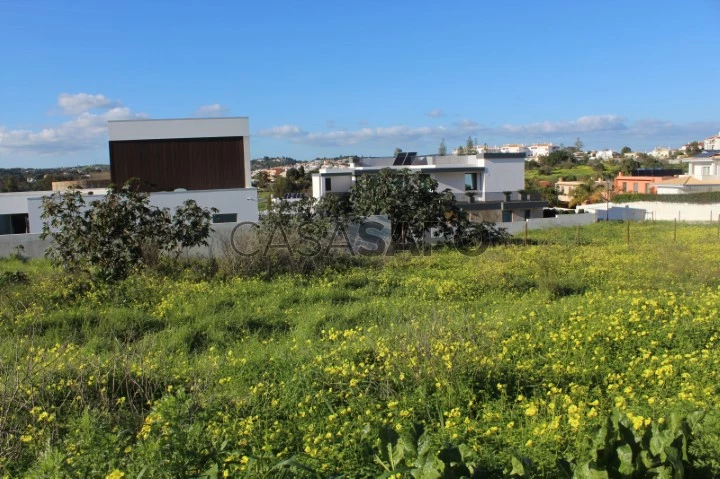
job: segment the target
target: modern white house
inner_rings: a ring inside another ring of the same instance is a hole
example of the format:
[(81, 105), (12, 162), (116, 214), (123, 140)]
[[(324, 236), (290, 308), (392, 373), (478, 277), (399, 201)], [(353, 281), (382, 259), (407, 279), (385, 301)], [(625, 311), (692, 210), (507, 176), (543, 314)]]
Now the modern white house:
[(614, 151), (611, 149), (603, 149), (605, 150), (600, 150), (596, 151), (594, 155), (596, 159), (601, 160), (611, 160), (614, 156)]
[(529, 156), (533, 158), (537, 158), (541, 156), (546, 156), (555, 151), (559, 150), (560, 147), (551, 143), (536, 143), (538, 144), (533, 144), (528, 147), (530, 152)]
[(412, 172), (429, 175), (438, 182), (438, 191), (450, 190), (455, 196), (458, 202), (474, 219), (498, 222), (503, 221), (513, 221), (542, 217), (542, 210), (548, 203), (537, 200), (529, 200), (522, 191), (524, 187), (524, 169), (525, 157), (524, 153), (488, 153), (461, 156), (417, 155), (413, 153), (402, 153), (395, 157), (365, 158), (358, 159), (347, 167), (323, 167), (312, 178), (313, 196), (318, 199), (327, 194), (347, 193), (358, 178), (363, 175), (376, 174), (385, 168), (398, 169), (407, 169)]
[[(128, 178), (139, 178), (142, 191), (149, 193), (150, 204), (172, 210), (190, 198), (200, 206), (220, 210), (213, 218), (213, 223), (236, 223), (246, 221), (258, 221), (258, 202), (257, 189), (250, 186), (249, 122), (246, 117), (236, 118), (209, 118), (115, 121), (108, 123), (111, 174), (113, 184), (122, 185)], [(53, 190), (16, 193), (0, 193), (0, 235), (29, 233), (36, 234), (42, 232), (41, 206), (43, 197), (51, 195)], [(79, 189), (87, 203), (106, 194), (106, 189)]]
[(720, 131), (718, 135), (709, 137), (703, 141), (703, 146), (704, 150), (709, 151), (720, 151)]
[(682, 160), (683, 162), (688, 164), (688, 174), (669, 179), (654, 185), (658, 194), (679, 194), (703, 192), (720, 191), (720, 150), (709, 151), (707, 150), (695, 156)]
[(658, 159), (666, 159), (670, 158), (672, 152), (670, 148), (664, 147), (656, 147), (648, 154), (651, 156)]
[(530, 148), (523, 144), (505, 144), (500, 147), (500, 152), (504, 153), (523, 154), (527, 156), (531, 156), (531, 152)]

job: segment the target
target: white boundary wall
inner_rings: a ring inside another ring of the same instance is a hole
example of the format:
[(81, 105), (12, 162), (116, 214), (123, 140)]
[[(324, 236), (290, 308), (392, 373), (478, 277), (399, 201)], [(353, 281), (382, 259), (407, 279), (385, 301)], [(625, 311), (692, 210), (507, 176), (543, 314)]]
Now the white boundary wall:
[[(218, 208), (219, 214), (236, 213), (238, 222), (258, 220), (258, 197), (256, 188), (243, 188), (241, 189), (201, 190), (150, 193), (149, 198), (150, 205), (160, 208), (168, 208), (172, 210), (182, 205), (184, 201), (190, 199), (195, 200), (201, 208)], [(41, 233), (44, 222), (41, 217), (43, 197), (34, 197), (27, 200), (28, 205), (30, 233)], [(99, 194), (97, 193), (93, 196), (84, 196), (84, 200), (89, 204), (96, 199), (100, 201), (107, 191), (103, 190)]]
[(4, 258), (16, 252), (19, 245), (23, 248), (21, 252), (25, 257), (36, 258), (42, 258), (46, 249), (50, 244), (50, 239), (44, 240), (40, 240), (40, 234), (24, 234), (0, 235), (0, 258)]
[[(618, 204), (610, 203), (609, 220), (635, 220), (640, 221), (647, 220), (672, 221), (676, 219), (680, 221), (703, 222), (717, 221), (720, 214), (720, 203), (707, 204), (674, 203), (668, 202), (633, 202)], [(583, 205), (583, 209), (596, 211), (598, 219), (602, 220), (606, 218), (606, 204)]]
[(549, 228), (562, 227), (579, 226), (591, 224), (596, 222), (596, 216), (593, 211), (588, 213), (559, 215), (553, 218), (543, 218), (529, 219), (525, 221), (511, 222), (505, 222), (497, 223), (498, 226), (506, 229), (509, 234), (516, 235), (524, 232), (526, 223), (528, 230), (536, 230)]
[[(4, 235), (0, 235), (0, 258), (5, 258), (12, 254), (17, 252), (17, 247), (22, 246), (21, 254), (26, 257), (33, 258), (40, 258), (44, 257), (45, 251), (51, 244), (50, 237), (44, 240), (40, 239), (40, 233), (36, 234), (26, 234)], [(217, 257), (222, 255), (230, 244), (229, 242), (233, 228), (238, 224), (234, 223), (222, 223), (220, 224), (213, 224), (207, 247), (199, 247), (191, 249), (188, 254), (195, 256), (213, 256)]]

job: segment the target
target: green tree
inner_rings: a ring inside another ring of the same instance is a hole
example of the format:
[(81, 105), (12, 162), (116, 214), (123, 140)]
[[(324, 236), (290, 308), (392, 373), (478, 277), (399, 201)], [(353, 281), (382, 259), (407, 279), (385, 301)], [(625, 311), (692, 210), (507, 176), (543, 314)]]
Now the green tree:
[(440, 156), (444, 156), (447, 155), (447, 149), (446, 145), (445, 140), (443, 137), (442, 139), (438, 149), (438, 153)]
[(257, 187), (261, 189), (265, 189), (272, 184), (271, 183), (269, 174), (265, 171), (259, 171), (254, 177), (255, 182)]
[(603, 200), (603, 192), (605, 191), (605, 187), (601, 184), (597, 184), (591, 179), (590, 179), (574, 188), (571, 195), (571, 199), (568, 206), (572, 207), (584, 204), (597, 202)]
[(311, 188), (312, 184), (312, 180), (310, 175), (305, 173), (304, 167), (300, 166), (299, 168), (291, 168), (287, 170), (284, 177), (281, 176), (276, 178), (272, 190), (273, 196), (281, 198), (289, 193), (298, 193), (305, 192)]
[(4, 186), (5, 191), (10, 192), (15, 192), (19, 191), (19, 184), (17, 176), (13, 175), (9, 175), (5, 180), (5, 188)]
[(437, 235), (448, 239), (452, 237), (456, 244), (484, 241), (490, 238), (504, 237), (504, 232), (497, 230), (492, 223), (470, 223), (466, 213), (459, 208), (454, 195), (448, 190), (437, 192), (438, 182), (429, 176), (411, 172), (407, 169), (397, 170), (387, 168), (374, 175), (362, 175), (350, 189), (350, 200), (354, 213), (359, 216), (387, 215), (392, 223), (392, 236), (394, 240), (403, 243), (424, 243), (426, 234), (433, 228)]
[(578, 136), (575, 141), (574, 146), (576, 152), (580, 152), (584, 151), (584, 145)]
[(394, 149), (393, 156), (395, 157), (399, 154), (403, 152), (403, 150), (401, 148), (397, 147)]
[(702, 148), (698, 141), (693, 141), (687, 145), (685, 152), (686, 156), (690, 157), (699, 154), (702, 150)]
[(624, 155), (632, 152), (632, 149), (630, 147), (626, 146), (625, 146), (621, 149), (620, 153)]
[(554, 167), (560, 165), (564, 163), (574, 163), (575, 159), (571, 152), (566, 149), (560, 149), (554, 151), (547, 155), (539, 158), (539, 162), (542, 167), (546, 165)]
[(633, 174), (633, 171), (640, 167), (640, 164), (635, 160), (631, 158), (623, 158), (620, 163), (620, 170), (624, 175), (628, 176)]
[(113, 281), (124, 279), (135, 269), (156, 261), (162, 253), (174, 253), (175, 257), (185, 248), (206, 245), (211, 227), (212, 214), (218, 210), (201, 208), (192, 200), (188, 200), (171, 215), (168, 209), (162, 210), (149, 204), (149, 195), (136, 192), (136, 182), (129, 182), (117, 191), (109, 189), (106, 195), (100, 199), (87, 204), (81, 193), (73, 190), (44, 197), (42, 204), (42, 217), (45, 221), (41, 238), (52, 237), (52, 243), (46, 254), (54, 264), (74, 272), (93, 271), (100, 280)]
[(472, 137), (468, 136), (466, 142), (465, 150), (465, 154), (469, 155), (474, 153), (476, 149), (475, 148), (475, 143)]

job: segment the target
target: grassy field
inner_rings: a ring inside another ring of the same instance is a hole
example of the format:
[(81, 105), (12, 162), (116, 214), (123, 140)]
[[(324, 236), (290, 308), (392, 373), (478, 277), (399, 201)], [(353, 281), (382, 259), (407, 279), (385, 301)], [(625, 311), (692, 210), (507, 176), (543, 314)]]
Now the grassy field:
[(526, 170), (525, 174), (525, 178), (529, 180), (548, 181), (555, 183), (561, 178), (567, 180), (571, 178), (575, 178), (578, 180), (584, 180), (592, 178), (597, 178), (600, 174), (590, 166), (584, 165), (579, 165), (572, 168), (561, 168), (553, 170), (552, 174), (546, 175), (541, 174), (539, 170)]
[(311, 277), (286, 276), (269, 281), (222, 277), (200, 263), (172, 277), (147, 272), (110, 287), (67, 276), (41, 261), (0, 260), (0, 477), (191, 477), (207, 472), (208, 477), (264, 477), (294, 464), (296, 477), (375, 477), (397, 471), (400, 477), (440, 477), (428, 471), (462, 462), (484, 477), (504, 477), (512, 472), (529, 477), (558, 477), (558, 458), (582, 463), (598, 445), (589, 441), (612, 414), (621, 415), (631, 437), (657, 432), (698, 410), (709, 413), (695, 425), (687, 460), (708, 476), (720, 474), (719, 366), (720, 246), (715, 227), (682, 225), (673, 244), (673, 224), (633, 224), (631, 245), (625, 244), (625, 225), (608, 222), (578, 229), (531, 231), (531, 246), (499, 246), (473, 258), (449, 251), (423, 257), (400, 255), (353, 269)]

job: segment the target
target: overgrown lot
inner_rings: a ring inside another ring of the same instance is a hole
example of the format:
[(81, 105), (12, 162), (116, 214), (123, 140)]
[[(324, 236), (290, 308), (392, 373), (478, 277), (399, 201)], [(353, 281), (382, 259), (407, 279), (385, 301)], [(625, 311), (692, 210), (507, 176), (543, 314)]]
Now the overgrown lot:
[(225, 276), (201, 261), (169, 276), (149, 271), (109, 287), (67, 276), (42, 261), (0, 260), (0, 475), (35, 477), (179, 477), (198, 476), (261, 477), (280, 472), (315, 478), (306, 467), (323, 476), (376, 477), (391, 471), (418, 477), (439, 477), (431, 471), (490, 478), (513, 474), (531, 477), (558, 477), (565, 466), (579, 476), (601, 448), (617, 459), (616, 470), (628, 459), (637, 472), (645, 459), (676, 470), (675, 449), (686, 476), (720, 476), (719, 382), (720, 243), (715, 227), (683, 225), (674, 244), (672, 224), (633, 224), (631, 245), (625, 245), (625, 225), (608, 223), (584, 228), (530, 233), (531, 246), (498, 246), (476, 257), (441, 251), (427, 257), (400, 255), (360, 267), (308, 277), (283, 276), (270, 281)]

